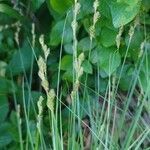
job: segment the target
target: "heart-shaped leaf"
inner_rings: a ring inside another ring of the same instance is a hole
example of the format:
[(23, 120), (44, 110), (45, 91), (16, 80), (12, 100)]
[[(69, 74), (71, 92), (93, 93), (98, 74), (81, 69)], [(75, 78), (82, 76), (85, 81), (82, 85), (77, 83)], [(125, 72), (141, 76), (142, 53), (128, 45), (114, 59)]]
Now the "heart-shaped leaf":
[(67, 70), (71, 71), (73, 67), (73, 59), (72, 55), (66, 55), (62, 58), (61, 63), (61, 70), (62, 70), (69, 71)]
[(13, 54), (12, 58), (9, 63), (7, 70), (7, 73), (11, 74), (12, 72), (12, 75), (18, 75), (19, 73), (23, 73), (29, 69), (31, 67), (33, 60), (34, 56), (33, 58), (33, 53), (31, 48), (28, 43), (25, 42), (23, 46), (20, 50), (18, 50)]
[(131, 21), (132, 21), (139, 11), (141, 3), (141, 0), (114, 0), (116, 1), (112, 1), (110, 4), (111, 11), (113, 23), (114, 27), (119, 28), (119, 27), (124, 25), (130, 22)]
[(72, 4), (73, 1), (71, 0), (48, 0), (48, 3), (50, 3), (51, 7), (57, 12), (61, 14), (62, 13), (63, 13), (69, 9)]
[[(54, 46), (58, 46), (56, 45), (60, 44), (62, 37), (63, 35), (63, 41), (64, 43), (68, 43), (72, 41), (72, 37), (73, 37), (71, 25), (67, 24), (66, 23), (65, 29), (64, 29), (64, 25), (65, 21), (64, 20), (60, 20), (62, 21), (57, 22), (53, 27), (50, 34), (50, 45)], [(63, 28), (64, 30), (63, 32)], [(63, 34), (64, 33), (64, 36)]]
[(91, 55), (91, 59), (92, 63), (98, 63), (98, 64), (102, 70), (104, 70), (107, 75), (110, 76), (119, 66), (121, 62), (121, 57), (118, 51), (117, 52), (115, 48), (107, 48), (99, 46), (100, 47), (98, 47), (92, 51)]

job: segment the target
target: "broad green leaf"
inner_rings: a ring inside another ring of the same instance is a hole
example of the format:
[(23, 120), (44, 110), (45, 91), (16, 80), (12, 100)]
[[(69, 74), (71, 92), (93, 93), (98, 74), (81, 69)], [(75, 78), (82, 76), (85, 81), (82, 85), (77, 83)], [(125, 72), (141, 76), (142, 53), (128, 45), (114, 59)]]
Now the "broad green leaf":
[(67, 71), (69, 71), (67, 70), (71, 71), (73, 67), (73, 57), (70, 55), (66, 55), (62, 58), (61, 63), (61, 68), (59, 69)]
[(21, 19), (22, 17), (16, 10), (5, 4), (0, 3), (0, 12), (4, 13), (10, 16), (11, 17), (18, 19)]
[(0, 95), (6, 95), (7, 94), (16, 92), (17, 89), (13, 81), (8, 80), (5, 78), (0, 77)]
[(68, 80), (66, 81), (72, 82), (73, 80), (73, 72), (68, 70), (68, 71), (65, 72), (62, 77), (63, 80)]
[(12, 142), (13, 139), (12, 138), (9, 132), (8, 131), (8, 130), (11, 126), (11, 124), (5, 122), (5, 123), (0, 124), (0, 148), (2, 149)]
[(70, 8), (73, 3), (73, 0), (48, 0), (52, 7), (56, 12), (60, 13), (60, 14), (65, 12)]
[(23, 105), (23, 100), (24, 100), (26, 105), (28, 105), (29, 102), (32, 101), (32, 105), (37, 106), (37, 101), (38, 101), (40, 96), (44, 96), (43, 97), (45, 96), (40, 92), (34, 91), (30, 91), (24, 90), (24, 91), (23, 93), (22, 88), (19, 92), (18, 96), (17, 94), (18, 97), (17, 98), (19, 102)]
[(150, 75), (146, 74), (143, 72), (141, 72), (140, 75), (140, 80), (139, 78), (140, 85), (139, 85), (141, 89), (145, 92), (148, 90), (150, 94), (150, 87), (149, 89), (150, 86), (148, 88), (148, 85), (150, 85), (150, 80)]
[(73, 59), (72, 55), (66, 55), (62, 58), (61, 63), (61, 68), (60, 69), (65, 71), (67, 71), (63, 74), (62, 79), (65, 80), (72, 82), (73, 78)]
[(7, 73), (11, 74), (9, 73), (12, 73), (12, 75), (18, 75), (19, 73), (23, 73), (29, 69), (31, 67), (33, 59), (32, 61), (33, 57), (34, 59), (32, 49), (30, 47), (27, 43), (24, 43), (23, 47), (15, 52), (12, 57), (12, 58), (9, 63), (8, 65), (7, 72)]
[(128, 23), (134, 19), (134, 18), (138, 13), (140, 8), (141, 2), (141, 0), (115, 0), (111, 2), (110, 5), (112, 17), (113, 22), (114, 26), (114, 27), (119, 28), (119, 27), (124, 25)]
[(99, 72), (102, 79), (103, 78), (104, 79), (108, 77), (108, 75), (105, 71), (101, 69)]
[(144, 16), (140, 16), (140, 22), (141, 24), (150, 25), (150, 19), (149, 14), (145, 14)]
[(11, 111), (10, 118), (11, 125), (9, 129), (8, 128), (9, 133), (11, 136), (13, 140), (13, 141), (18, 142), (19, 142), (19, 137), (18, 130), (17, 117), (17, 113), (15, 111)]
[(142, 5), (144, 10), (149, 11), (150, 9), (150, 1), (148, 0), (142, 0)]
[(50, 45), (55, 46), (59, 45), (62, 39), (62, 35), (63, 37), (63, 41), (65, 45), (65, 43), (69, 43), (71, 42), (73, 37), (71, 25), (67, 24), (66, 24), (64, 32), (64, 36), (63, 36), (64, 20), (57, 22), (53, 27), (50, 34)]
[(6, 118), (8, 114), (9, 110), (9, 106), (7, 98), (5, 95), (1, 95), (1, 92), (0, 94), (0, 124), (3, 123), (3, 122)]
[[(134, 71), (131, 65), (125, 65), (123, 69), (121, 79), (120, 78), (119, 88), (124, 91), (127, 91), (129, 89), (132, 79), (131, 81), (133, 74), (134, 76)], [(121, 71), (121, 67), (120, 66), (117, 72), (117, 76), (119, 76)]]
[[(139, 49), (141, 49), (141, 45), (143, 41), (144, 37), (144, 33), (140, 28), (136, 30), (135, 31), (135, 32), (132, 38), (129, 49), (129, 52), (131, 59), (135, 62), (139, 61), (138, 60), (139, 55), (141, 50)], [(127, 47), (129, 43), (129, 36), (130, 35), (126, 36), (125, 40), (126, 46)]]
[[(143, 41), (144, 37), (144, 32), (142, 30), (138, 29), (136, 30), (135, 31), (132, 38), (130, 45), (130, 49), (140, 49), (140, 46)], [(127, 35), (125, 39), (126, 45), (127, 47), (129, 43), (129, 35)]]
[(37, 138), (36, 135), (37, 134), (36, 130), (37, 132), (36, 127), (36, 122), (32, 120), (29, 121), (29, 126), (32, 138), (32, 142), (35, 143), (37, 142)]
[(101, 34), (100, 41), (101, 42), (103, 46), (108, 47), (115, 45), (116, 41), (115, 43), (116, 40), (117, 32), (108, 28), (102, 28)]
[(91, 22), (89, 18), (83, 18), (83, 20), (82, 20), (84, 28), (87, 33), (89, 33), (89, 29), (91, 25)]
[(5, 77), (6, 68), (7, 64), (3, 61), (0, 61), (0, 77)]
[(80, 10), (80, 14), (79, 12), (78, 16), (81, 20), (82, 17), (82, 19), (86, 17), (88, 15), (93, 13), (93, 0), (80, 0), (79, 2), (81, 6)]
[[(107, 48), (99, 46), (98, 48), (97, 48), (93, 51), (94, 53), (92, 57), (93, 57), (92, 59), (92, 63), (94, 60), (94, 63), (98, 63), (98, 64), (100, 67), (100, 69), (104, 70), (109, 77), (119, 66), (121, 62), (121, 57), (118, 51), (115, 50), (117, 49), (110, 47), (112, 48)], [(95, 56), (95, 61), (94, 59)]]
[(71, 54), (73, 54), (73, 47), (72, 43), (71, 43), (64, 45), (64, 49), (66, 53)]
[[(51, 86), (54, 89), (54, 88), (57, 88), (57, 83), (62, 81), (61, 80), (58, 81), (58, 71), (55, 72), (55, 73), (53, 73), (51, 78)], [(61, 78), (61, 76), (60, 77)], [(58, 67), (57, 67), (58, 68)], [(57, 70), (58, 70), (58, 69)]]
[(99, 58), (99, 50), (96, 48), (91, 51), (90, 61), (94, 64), (98, 62)]
[(12, 137), (8, 134), (3, 134), (5, 135), (0, 135), (0, 148), (3, 148), (7, 145), (11, 143), (12, 139)]
[(92, 66), (88, 60), (85, 60), (82, 65), (84, 72), (91, 74), (93, 73), (93, 71)]
[(49, 66), (53, 65), (57, 62), (57, 58), (55, 54), (53, 54), (49, 56), (47, 62), (48, 67)]
[(39, 9), (42, 4), (43, 4), (45, 0), (32, 0), (33, 10), (35, 10)]
[(101, 32), (102, 29), (103, 31), (103, 28), (107, 28), (111, 30), (117, 31), (117, 30), (114, 26), (111, 19), (107, 18), (103, 16), (101, 16), (101, 20), (100, 18), (96, 24), (96, 35), (99, 36), (100, 36)]
[(144, 92), (146, 92), (148, 90), (150, 94), (150, 54), (147, 54), (145, 57), (144, 62), (143, 62), (140, 74), (140, 76), (139, 80), (140, 84), (139, 83), (140, 89), (141, 87)]
[(115, 50), (113, 49), (105, 49), (100, 52), (99, 66), (110, 76), (119, 66), (121, 62), (121, 58), (119, 52), (115, 52)]
[(101, 0), (100, 3), (99, 8), (100, 14), (108, 18), (111, 18), (111, 14), (109, 4), (109, 2), (105, 0)]
[(23, 91), (21, 88), (19, 92), (18, 90), (18, 93), (16, 97), (17, 100), (20, 105), (23, 106), (23, 102), (25, 101), (25, 104), (26, 106), (30, 104), (32, 108), (32, 109), (28, 107), (27, 106), (27, 111), (30, 111), (30, 117), (31, 121), (33, 119), (35, 119), (35, 114), (38, 109), (37, 108), (37, 101), (38, 101), (40, 96), (43, 96), (45, 99), (45, 95), (43, 93), (35, 91), (31, 91), (30, 89), (30, 91), (26, 90)]
[(86, 38), (81, 39), (78, 44), (78, 49), (81, 51), (89, 51), (89, 50), (94, 48), (96, 45), (96, 43), (93, 39), (92, 44), (90, 38), (88, 37), (84, 37)]

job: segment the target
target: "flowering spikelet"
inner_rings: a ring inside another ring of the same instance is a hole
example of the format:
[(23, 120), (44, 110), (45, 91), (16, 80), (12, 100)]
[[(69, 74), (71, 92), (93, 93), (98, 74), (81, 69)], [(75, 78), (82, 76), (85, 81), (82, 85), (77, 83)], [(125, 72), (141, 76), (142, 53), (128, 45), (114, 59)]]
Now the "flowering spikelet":
[(0, 77), (5, 77), (7, 65), (8, 64), (2, 61), (0, 61)]
[(20, 105), (18, 103), (17, 108), (17, 116), (20, 126), (22, 122), (20, 115)]
[[(4, 30), (8, 30), (6, 29), (17, 27), (20, 22), (18, 21), (9, 25), (8, 24), (4, 25), (1, 25), (0, 28), (0, 32)], [(20, 23), (20, 25), (21, 25), (21, 24)]]
[(40, 78), (42, 81), (41, 82), (42, 86), (47, 93), (48, 93), (49, 89), (49, 84), (47, 80), (47, 76), (45, 75), (47, 75), (46, 68), (46, 64), (43, 58), (40, 56), (38, 62), (39, 70), (38, 74)]
[(44, 41), (44, 35), (41, 35), (39, 39), (39, 41), (41, 45), (44, 55), (44, 58), (40, 56), (38, 62), (39, 71), (38, 74), (41, 80), (41, 84), (44, 89), (46, 93), (47, 99), (47, 106), (53, 113), (54, 107), (55, 92), (54, 89), (51, 89), (50, 91), (49, 84), (47, 77), (47, 69), (46, 65), (47, 59), (50, 53), (50, 49), (47, 46)]
[(139, 58), (142, 57), (144, 49), (145, 41), (141, 43), (140, 48), (140, 52), (138, 56)]
[(99, 1), (97, 0), (95, 0), (93, 4), (94, 11), (93, 22), (92, 26), (89, 28), (90, 39), (94, 38), (95, 36), (95, 26), (100, 16), (100, 14), (97, 10), (99, 6)]
[(128, 35), (129, 34), (130, 41), (131, 40), (134, 34), (135, 29), (136, 27), (139, 23), (139, 18), (137, 16), (136, 19), (134, 21), (134, 25), (131, 25), (129, 31)]
[[(71, 96), (72, 100), (75, 94), (78, 90), (79, 84), (79, 77), (83, 74), (82, 72), (81, 65), (81, 61), (80, 63), (77, 57), (77, 44), (78, 40), (77, 42), (76, 32), (78, 24), (77, 21), (77, 16), (80, 10), (81, 5), (80, 4), (77, 0), (74, 0), (75, 4), (74, 2), (73, 16), (73, 20), (71, 25), (73, 33), (73, 57), (74, 63), (73, 61), (74, 73), (74, 80), (73, 89), (71, 93)], [(80, 75), (79, 73), (80, 71)]]
[(14, 37), (17, 44), (19, 45), (19, 34), (21, 25), (20, 21), (18, 21), (14, 23), (9, 25), (7, 24), (3, 26), (0, 26), (0, 32), (1, 32), (10, 28), (14, 28), (15, 27), (16, 28), (15, 37)]
[(79, 2), (76, 2), (75, 5), (74, 14), (77, 14), (75, 15), (79, 14), (80, 8), (81, 6)]
[(80, 10), (81, 5), (80, 7), (80, 3), (77, 2), (77, 0), (75, 0), (75, 3), (73, 12), (74, 16), (73, 14), (73, 20), (71, 24), (71, 26), (73, 31), (74, 45), (74, 49), (73, 47), (75, 60), (76, 62), (77, 56), (77, 45), (76, 32), (78, 26), (77, 17), (78, 14)]
[(97, 0), (95, 0), (93, 4), (94, 10), (96, 13), (98, 6), (99, 8), (99, 1)]
[(37, 123), (37, 126), (39, 133), (41, 129), (41, 127), (42, 116), (43, 110), (42, 103), (44, 99), (41, 95), (37, 103), (38, 109)]
[(36, 24), (32, 23), (32, 28), (31, 32), (32, 36), (32, 46), (34, 49), (35, 45), (35, 41), (36, 37), (35, 32), (35, 25)]
[(39, 116), (41, 116), (43, 108), (42, 109), (42, 104), (43, 100), (44, 100), (42, 96), (40, 96), (39, 101), (37, 103), (39, 114)]
[(38, 62), (39, 70), (38, 74), (41, 80), (41, 84), (45, 91), (48, 93), (49, 89), (49, 84), (47, 80), (47, 76), (45, 75), (47, 75), (46, 70), (46, 64), (44, 59), (40, 56)]
[(54, 101), (56, 94), (55, 96), (55, 92), (54, 89), (51, 89), (48, 94), (47, 97), (48, 95), (47, 100), (47, 106), (53, 113), (54, 109)]
[(71, 93), (71, 97), (73, 100), (73, 98), (78, 90), (79, 86), (79, 80), (80, 78), (83, 74), (83, 67), (81, 66), (84, 60), (84, 53), (81, 53), (78, 58), (77, 61), (77, 65), (75, 69), (76, 71), (76, 79), (73, 87), (73, 91)]
[(116, 37), (116, 44), (118, 49), (119, 49), (121, 40), (121, 36), (123, 32), (123, 26), (121, 26), (119, 30), (119, 32)]
[(81, 53), (78, 58), (78, 64), (80, 67), (85, 58), (84, 53)]
[(45, 60), (47, 60), (49, 53), (50, 55), (50, 50), (45, 43), (44, 39), (44, 35), (41, 35), (39, 39), (39, 41), (41, 45), (43, 52), (44, 52)]
[(19, 46), (19, 39), (20, 27), (21, 26), (20, 22), (17, 22), (16, 26), (15, 39), (16, 42)]
[(3, 26), (2, 24), (0, 27), (0, 32), (2, 32), (2, 31), (7, 29), (11, 26), (8, 26), (7, 24)]
[(134, 28), (135, 30), (134, 26), (130, 26), (129, 33), (128, 33), (131, 40), (134, 33)]

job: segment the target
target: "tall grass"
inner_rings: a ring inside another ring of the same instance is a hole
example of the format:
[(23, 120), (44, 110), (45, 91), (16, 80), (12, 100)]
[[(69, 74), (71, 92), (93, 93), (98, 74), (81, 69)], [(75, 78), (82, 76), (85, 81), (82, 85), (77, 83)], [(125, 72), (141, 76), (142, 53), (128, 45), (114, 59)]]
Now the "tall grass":
[[(30, 83), (27, 79), (25, 69), (22, 82), (23, 104), (23, 112), (25, 117), (26, 135), (23, 140), (22, 134), (23, 130), (20, 112), (20, 108), (17, 104), (16, 95), (14, 94), (15, 103), (18, 117), (18, 132), (20, 140), (20, 149), (44, 150), (48, 149), (59, 150), (81, 150), (85, 149), (98, 150), (126, 150), (133, 149), (138, 150), (142, 149), (140, 145), (150, 142), (150, 129), (141, 115), (144, 108), (145, 101), (149, 100), (149, 89), (150, 83), (149, 83), (146, 91), (142, 93), (142, 85), (137, 92), (136, 86), (140, 78), (139, 76), (144, 59), (147, 57), (147, 51), (146, 47), (142, 47), (144, 52), (138, 62), (135, 68), (133, 77), (130, 85), (127, 94), (121, 95), (118, 88), (125, 64), (132, 39), (137, 24), (131, 27), (129, 32), (130, 38), (119, 76), (117, 79), (116, 73), (109, 77), (104, 96), (100, 94), (100, 90), (101, 86), (99, 74), (99, 67), (97, 67), (95, 80), (99, 81), (94, 90), (87, 86), (88, 75), (86, 73), (86, 78), (84, 83), (80, 83), (80, 78), (83, 74), (83, 69), (81, 66), (84, 59), (84, 54), (78, 54), (77, 47), (78, 43), (77, 36), (77, 18), (80, 8), (79, 1), (75, 0), (73, 11), (73, 20), (72, 24), (73, 36), (73, 83), (72, 90), (68, 89), (68, 95), (71, 105), (64, 103), (62, 99), (62, 88), (60, 84), (60, 80), (61, 70), (60, 72), (63, 46), (64, 32), (68, 15), (66, 17), (63, 29), (60, 51), (56, 95), (54, 89), (50, 89), (49, 83), (47, 77), (47, 70), (46, 65), (49, 52), (49, 48), (42, 42), (45, 40), (40, 41), (44, 57), (37, 58), (37, 57), (34, 51), (35, 41), (34, 25), (32, 32), (32, 43), (29, 42), (33, 51), (33, 55), (39, 67), (39, 76), (41, 80), (41, 84), (46, 94), (46, 98), (41, 95), (40, 99), (37, 99), (38, 110), (36, 110), (37, 106), (33, 103), (31, 93), (31, 87), (33, 67), (33, 62), (30, 71)], [(94, 6), (94, 14), (89, 36), (91, 40), (90, 47), (91, 47), (94, 36), (94, 28), (99, 15), (97, 11), (96, 0)], [(65, 107), (69, 113), (67, 128), (67, 132), (64, 134), (63, 127), (63, 122), (62, 107)], [(38, 120), (34, 120), (35, 128), (37, 128), (35, 135), (32, 132), (30, 116), (30, 109), (35, 109), (35, 117)], [(29, 94), (28, 99), (29, 99), (27, 107), (26, 105), (24, 91), (25, 82), (27, 85)], [(133, 112), (130, 111), (130, 105), (134, 99), (139, 99), (138, 103), (136, 103)], [(46, 112), (48, 117), (47, 119), (48, 129), (46, 129), (43, 119), (45, 119), (43, 113), (45, 113), (44, 109), (48, 110)], [(109, 66), (111, 71), (112, 58), (110, 58)], [(90, 59), (91, 48), (87, 59)], [(118, 35), (121, 37), (122, 27)], [(119, 50), (119, 41), (117, 41), (117, 46)], [(46, 131), (48, 137), (44, 137)], [(47, 105), (45, 109), (44, 103)], [(17, 40), (18, 45), (19, 47), (19, 42)], [(86, 114), (85, 118), (82, 117)], [(145, 40), (147, 38), (145, 34)], [(16, 34), (16, 39), (18, 38)], [(97, 18), (95, 19), (96, 14)]]

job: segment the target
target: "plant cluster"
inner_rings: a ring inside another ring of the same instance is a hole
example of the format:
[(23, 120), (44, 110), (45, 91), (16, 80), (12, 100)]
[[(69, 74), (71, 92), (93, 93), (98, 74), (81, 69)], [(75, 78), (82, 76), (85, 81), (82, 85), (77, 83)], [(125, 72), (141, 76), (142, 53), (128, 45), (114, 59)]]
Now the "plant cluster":
[(150, 15), (150, 4), (149, 0), (0, 0), (0, 149), (4, 150), (9, 149), (13, 150), (20, 149), (33, 149), (75, 150), (101, 150), (105, 149), (114, 150), (127, 150), (132, 149), (139, 150), (150, 150)]

